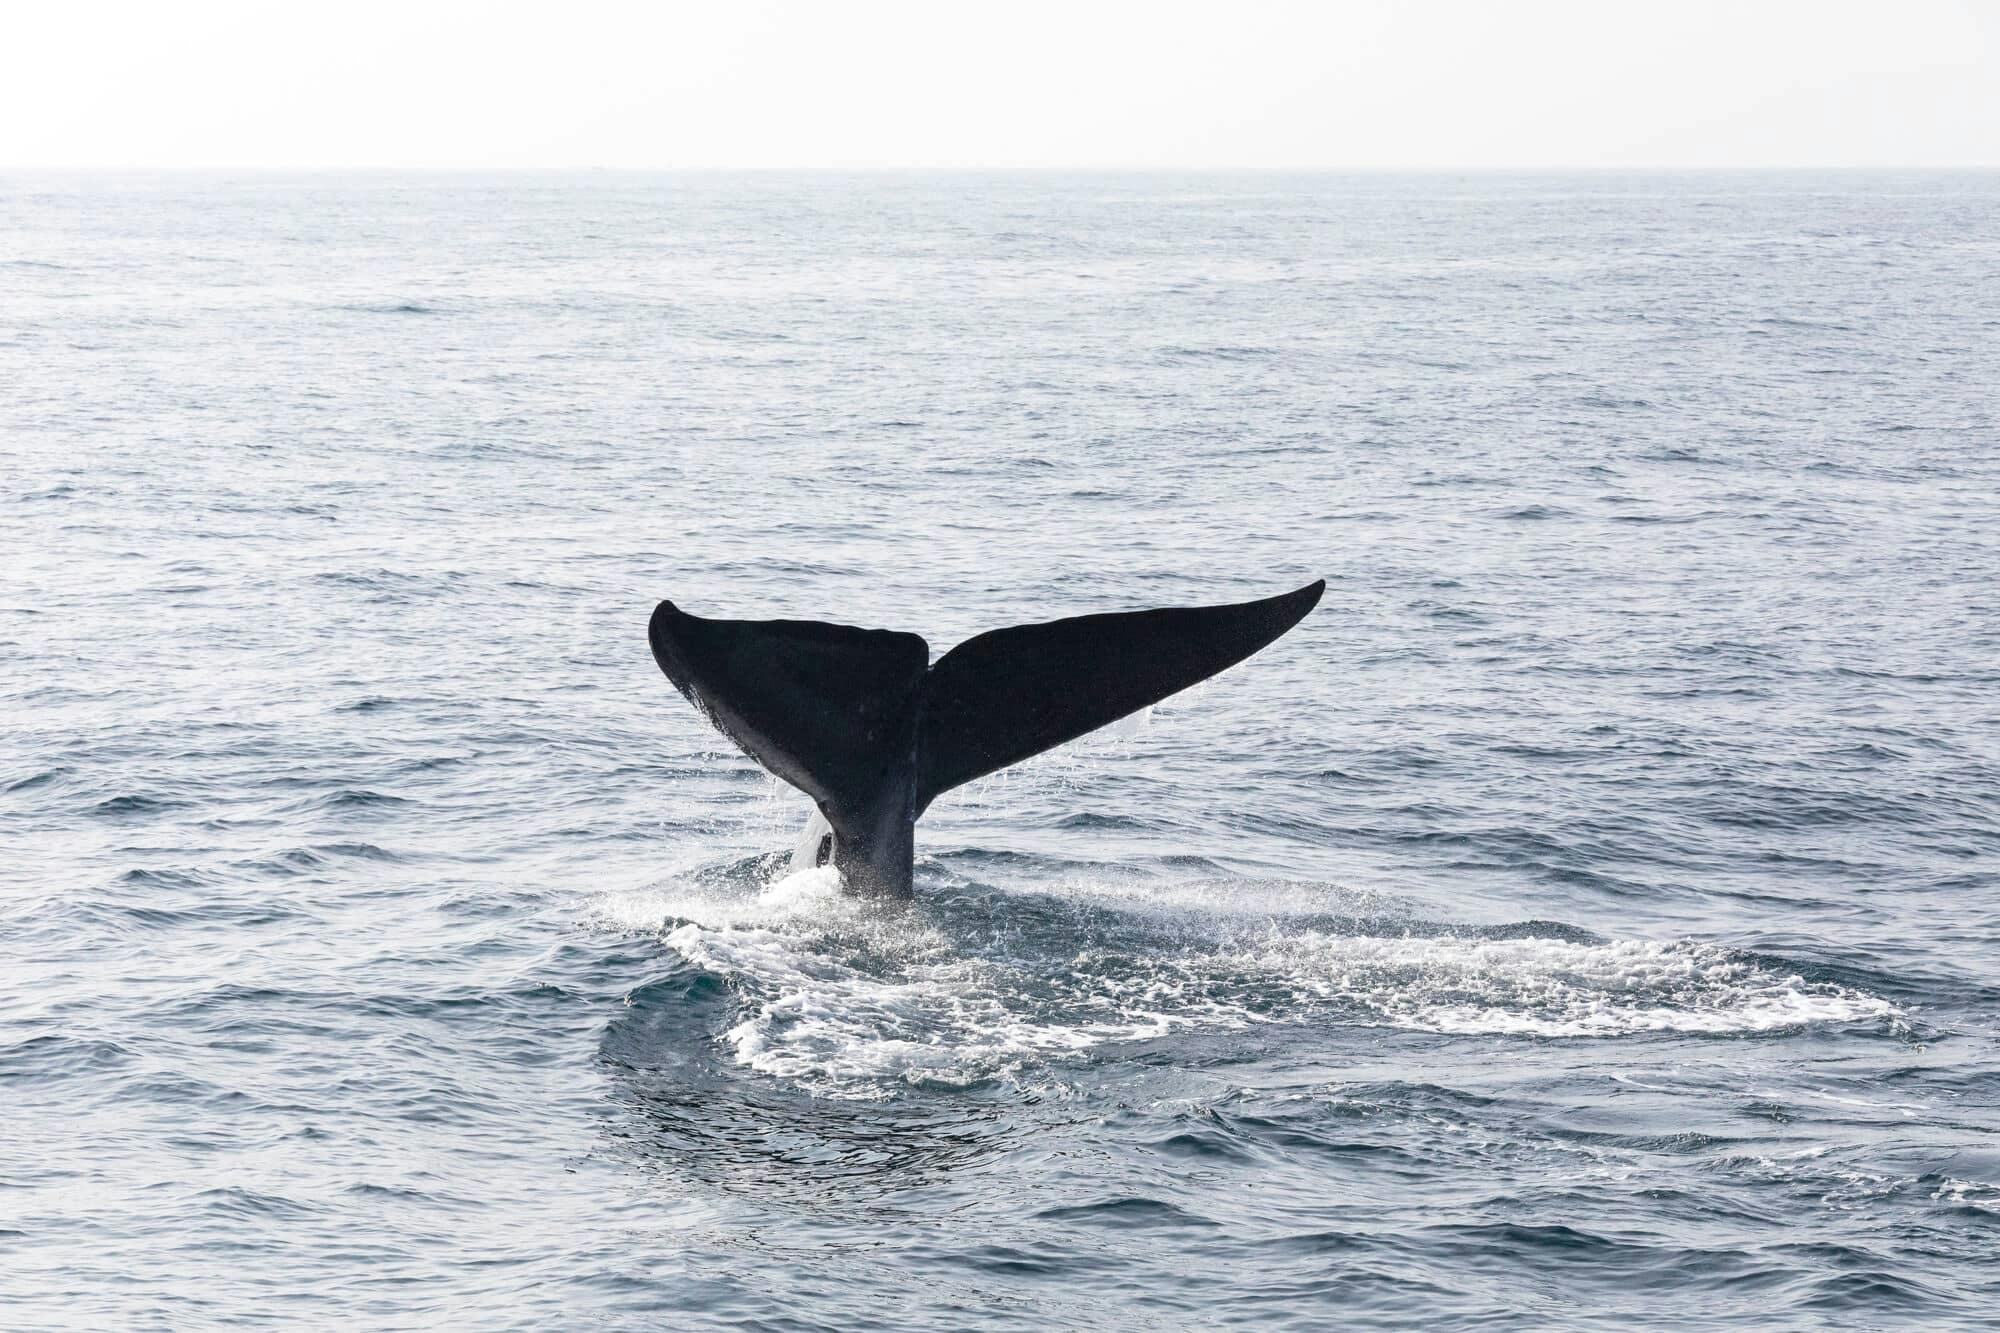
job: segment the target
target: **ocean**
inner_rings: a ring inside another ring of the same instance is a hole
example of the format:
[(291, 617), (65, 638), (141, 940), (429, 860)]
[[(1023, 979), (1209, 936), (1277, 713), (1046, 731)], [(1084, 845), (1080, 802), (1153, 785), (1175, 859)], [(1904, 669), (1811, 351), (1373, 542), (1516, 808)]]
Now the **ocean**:
[[(1761, 1328), (1991, 1327), (2000, 1291), (2000, 174), (0, 175), (0, 1324), (41, 1328)], [(859, 902), (786, 858), (810, 805), (712, 731), (653, 665), (644, 628), (660, 598), (703, 616), (815, 619), (922, 633), (937, 654), (980, 630), (1089, 612), (1239, 601), (1327, 578), (1320, 609), (1260, 656), (1142, 715), (944, 797), (919, 826), (914, 905)]]

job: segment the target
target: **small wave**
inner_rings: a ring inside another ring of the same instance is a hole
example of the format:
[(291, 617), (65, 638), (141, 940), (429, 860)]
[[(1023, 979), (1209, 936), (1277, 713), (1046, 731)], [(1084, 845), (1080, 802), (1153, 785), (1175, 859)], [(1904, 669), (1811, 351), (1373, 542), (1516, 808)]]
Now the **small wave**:
[(227, 900), (185, 908), (135, 906), (118, 909), (96, 908), (91, 913), (116, 929), (171, 930), (194, 928), (237, 930), (293, 919), (300, 915), (284, 905), (267, 901), (240, 901)]
[(1109, 831), (1144, 830), (1153, 826), (1145, 819), (1122, 814), (1088, 811), (1081, 811), (1069, 815), (1057, 821), (1057, 828)]
[(361, 842), (336, 842), (315, 847), (313, 851), (326, 855), (373, 861), (392, 862), (403, 859), (400, 855), (371, 843)]
[(259, 877), (271, 876), (288, 877), (323, 871), (336, 862), (342, 860), (397, 862), (404, 859), (401, 855), (367, 842), (336, 842), (309, 846), (296, 846), (265, 856), (233, 862), (234, 869)]
[(466, 582), (467, 576), (461, 571), (440, 571), (432, 573), (418, 573), (379, 568), (374, 570), (337, 570), (316, 572), (311, 578), (317, 583), (371, 593), (370, 601), (399, 601), (415, 598), (447, 595)]
[(1266, 359), (1276, 355), (1275, 349), (1262, 346), (1234, 345), (1212, 346), (1171, 346), (1161, 349), (1161, 356), (1171, 360), (1206, 360), (1239, 361)]
[(211, 873), (190, 869), (136, 867), (125, 871), (116, 878), (118, 883), (139, 888), (186, 889), (198, 889), (214, 884), (215, 876)]
[(396, 700), (382, 696), (370, 696), (355, 701), (337, 706), (334, 711), (342, 713), (369, 713), (386, 710), (396, 706)]
[(1133, 1228), (1178, 1228), (1191, 1227), (1212, 1228), (1218, 1226), (1216, 1222), (1164, 1201), (1141, 1196), (1124, 1196), (1086, 1204), (1057, 1206), (1045, 1209), (1035, 1215), (1040, 1220), (1078, 1225), (1114, 1227), (1121, 1230)]
[(385, 302), (361, 302), (344, 304), (338, 308), (352, 313), (394, 315), (430, 315), (443, 313), (439, 307), (415, 301), (389, 301)]
[(328, 809), (361, 808), (408, 804), (408, 798), (369, 789), (345, 789), (317, 798), (315, 804)]
[(20, 1086), (45, 1081), (54, 1082), (85, 1077), (97, 1071), (129, 1065), (136, 1058), (126, 1047), (108, 1039), (48, 1033), (34, 1036), (0, 1048), (0, 1083), (12, 1082)]
[(313, 1217), (324, 1211), (325, 1206), (234, 1186), (217, 1186), (194, 1195), (194, 1201), (205, 1212), (213, 1216), (256, 1221), (296, 1221)]
[(91, 807), (89, 814), (108, 818), (141, 817), (177, 808), (184, 803), (165, 798), (136, 794), (125, 794), (104, 800)]

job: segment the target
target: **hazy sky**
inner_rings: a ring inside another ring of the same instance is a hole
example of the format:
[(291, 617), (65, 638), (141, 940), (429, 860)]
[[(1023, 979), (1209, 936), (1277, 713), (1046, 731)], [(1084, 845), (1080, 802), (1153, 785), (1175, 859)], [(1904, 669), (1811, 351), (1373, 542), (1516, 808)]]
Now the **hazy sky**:
[(19, 166), (1167, 166), (1336, 167), (1750, 165), (2000, 165), (2000, 0), (1517, 0), (1287, 3), (1283, 0), (1008, 0), (1004, 3), (751, 0), (681, 3), (257, 0), (39, 1), (9, 5), (0, 46), (0, 164)]

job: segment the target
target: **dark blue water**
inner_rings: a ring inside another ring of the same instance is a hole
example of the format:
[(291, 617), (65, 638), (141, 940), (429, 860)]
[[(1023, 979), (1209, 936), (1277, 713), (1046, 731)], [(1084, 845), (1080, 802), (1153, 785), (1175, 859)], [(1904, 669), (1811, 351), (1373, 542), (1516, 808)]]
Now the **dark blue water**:
[[(2000, 176), (4, 178), (0, 189), (0, 1302), (9, 1327), (269, 1325), (548, 1327), (1934, 1327), (1978, 1324), (2000, 1303), (2000, 421)], [(1059, 614), (1244, 599), (1328, 577), (1322, 609), (1262, 656), (1138, 720), (944, 798), (920, 828), (915, 907), (864, 906), (782, 859), (808, 808), (711, 731), (654, 669), (643, 627), (661, 596), (704, 615), (817, 617), (922, 632), (938, 652), (975, 631)]]

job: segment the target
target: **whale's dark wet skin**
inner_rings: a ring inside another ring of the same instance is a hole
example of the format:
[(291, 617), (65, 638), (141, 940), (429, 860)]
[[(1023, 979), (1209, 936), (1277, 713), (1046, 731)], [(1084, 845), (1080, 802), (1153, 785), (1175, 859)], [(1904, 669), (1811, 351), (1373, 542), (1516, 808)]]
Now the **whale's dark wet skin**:
[(912, 634), (797, 620), (738, 621), (702, 619), (663, 600), (650, 618), (649, 641), (660, 668), (680, 691), (751, 756), (814, 799), (820, 818), (807, 828), (811, 863), (834, 865), (846, 890), (867, 897), (908, 899), (912, 892), (915, 823), (940, 794), (1103, 727), (1223, 671), (1274, 641), (1312, 610), (1325, 590), (1323, 579), (1289, 594), (1238, 604), (1088, 615), (988, 632), (961, 644), (932, 666), (924, 639)]

